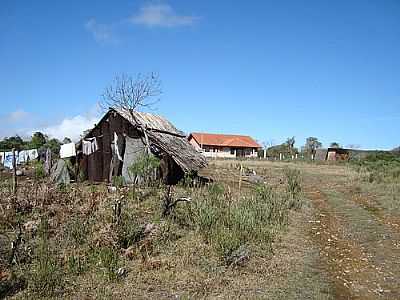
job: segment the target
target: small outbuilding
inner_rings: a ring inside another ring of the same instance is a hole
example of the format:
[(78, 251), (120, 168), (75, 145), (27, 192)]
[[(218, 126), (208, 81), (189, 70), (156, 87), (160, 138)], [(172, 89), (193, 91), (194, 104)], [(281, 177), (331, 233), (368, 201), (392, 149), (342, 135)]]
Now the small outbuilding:
[(94, 182), (110, 182), (113, 176), (123, 176), (126, 182), (134, 181), (130, 176), (128, 168), (144, 153), (150, 153), (161, 160), (156, 176), (161, 179), (167, 184), (176, 184), (187, 173), (195, 173), (207, 165), (206, 159), (189, 143), (185, 134), (179, 130), (170, 122), (161, 116), (137, 111), (117, 108), (111, 108), (102, 118), (96, 126), (87, 133), (77, 145), (77, 153), (79, 169), (79, 177)]
[(331, 161), (345, 161), (349, 160), (350, 155), (350, 151), (348, 149), (340, 148), (329, 148), (327, 149), (326, 160)]

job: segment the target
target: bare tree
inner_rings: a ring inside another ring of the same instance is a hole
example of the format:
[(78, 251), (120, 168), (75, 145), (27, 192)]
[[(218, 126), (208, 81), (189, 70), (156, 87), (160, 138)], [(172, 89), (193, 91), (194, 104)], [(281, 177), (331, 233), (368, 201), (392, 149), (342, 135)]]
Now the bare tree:
[(107, 110), (110, 108), (122, 108), (130, 111), (136, 110), (139, 108), (150, 108), (159, 101), (159, 97), (162, 93), (161, 86), (161, 82), (157, 73), (150, 73), (148, 74), (139, 74), (134, 78), (128, 75), (124, 74), (116, 76), (113, 82), (113, 84), (106, 88), (102, 96), (102, 100), (100, 103), (101, 109)]
[(105, 110), (112, 108), (120, 108), (129, 111), (132, 118), (137, 123), (144, 135), (147, 152), (150, 153), (150, 146), (147, 133), (145, 127), (137, 121), (133, 113), (133, 112), (139, 108), (151, 108), (159, 101), (159, 97), (162, 93), (161, 86), (161, 82), (157, 73), (148, 73), (147, 75), (139, 74), (134, 78), (125, 74), (120, 75), (115, 77), (113, 84), (106, 88), (99, 106)]

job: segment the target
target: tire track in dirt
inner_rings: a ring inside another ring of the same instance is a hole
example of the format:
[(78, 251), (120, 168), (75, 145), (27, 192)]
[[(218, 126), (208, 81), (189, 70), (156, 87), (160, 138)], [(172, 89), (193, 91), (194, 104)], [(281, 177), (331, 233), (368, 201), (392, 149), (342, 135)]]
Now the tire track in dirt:
[(335, 293), (336, 298), (343, 299), (375, 299), (379, 296), (388, 297), (390, 292), (390, 299), (399, 298), (400, 294), (392, 291), (384, 290), (382, 287), (385, 283), (382, 273), (371, 260), (371, 256), (365, 250), (356, 240), (346, 238), (345, 234), (345, 223), (340, 215), (336, 214), (328, 202), (327, 196), (318, 189), (308, 189), (305, 193), (319, 213), (315, 216), (315, 220), (309, 220), (313, 223), (312, 232), (312, 236), (319, 246), (321, 259), (326, 264), (327, 270), (331, 277), (334, 283)]
[(342, 187), (337, 187), (339, 191), (346, 195), (346, 197), (373, 215), (378, 221), (396, 231), (400, 233), (400, 217), (390, 216), (384, 213), (384, 209), (380, 207), (375, 201), (371, 195), (363, 195), (358, 193), (354, 193), (349, 187)]

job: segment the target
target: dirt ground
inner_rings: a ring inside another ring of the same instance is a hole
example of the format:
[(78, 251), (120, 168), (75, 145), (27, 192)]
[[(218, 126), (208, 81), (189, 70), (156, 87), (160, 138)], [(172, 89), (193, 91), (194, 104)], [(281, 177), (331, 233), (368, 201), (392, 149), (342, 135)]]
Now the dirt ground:
[[(389, 299), (400, 299), (400, 222), (398, 206), (390, 202), (400, 200), (396, 194), (391, 194), (388, 184), (373, 185), (363, 182), (348, 165), (317, 165), (301, 163), (261, 162), (243, 162), (243, 166), (256, 170), (257, 174), (262, 174), (267, 181), (278, 184), (281, 172), (285, 168), (296, 168), (302, 172), (305, 203), (299, 215), (293, 215), (288, 233), (276, 248), (280, 253), (274, 259), (283, 261), (288, 250), (293, 261), (288, 263), (289, 272), (279, 274), (281, 282), (281, 299)], [(218, 171), (230, 162), (214, 161), (214, 166)], [(293, 289), (297, 290), (292, 294)]]

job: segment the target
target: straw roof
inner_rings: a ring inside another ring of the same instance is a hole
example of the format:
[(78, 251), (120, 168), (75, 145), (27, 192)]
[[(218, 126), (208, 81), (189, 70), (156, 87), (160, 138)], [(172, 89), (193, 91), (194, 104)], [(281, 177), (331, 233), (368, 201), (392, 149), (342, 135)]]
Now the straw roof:
[(113, 108), (112, 110), (116, 111), (118, 114), (135, 126), (139, 124), (138, 123), (145, 127), (145, 129), (162, 132), (168, 133), (184, 137), (185, 135), (183, 132), (179, 130), (170, 122), (161, 116), (143, 112), (135, 111), (130, 111), (125, 109), (119, 108)]
[(119, 109), (114, 108), (109, 111), (110, 112), (114, 111), (129, 122), (140, 131), (142, 126), (145, 130), (151, 143), (155, 145), (173, 158), (174, 161), (181, 167), (184, 172), (197, 171), (207, 165), (205, 157), (195, 150), (193, 146), (189, 143), (185, 134), (179, 130), (170, 122), (161, 116), (137, 111), (130, 111), (118, 108)]

